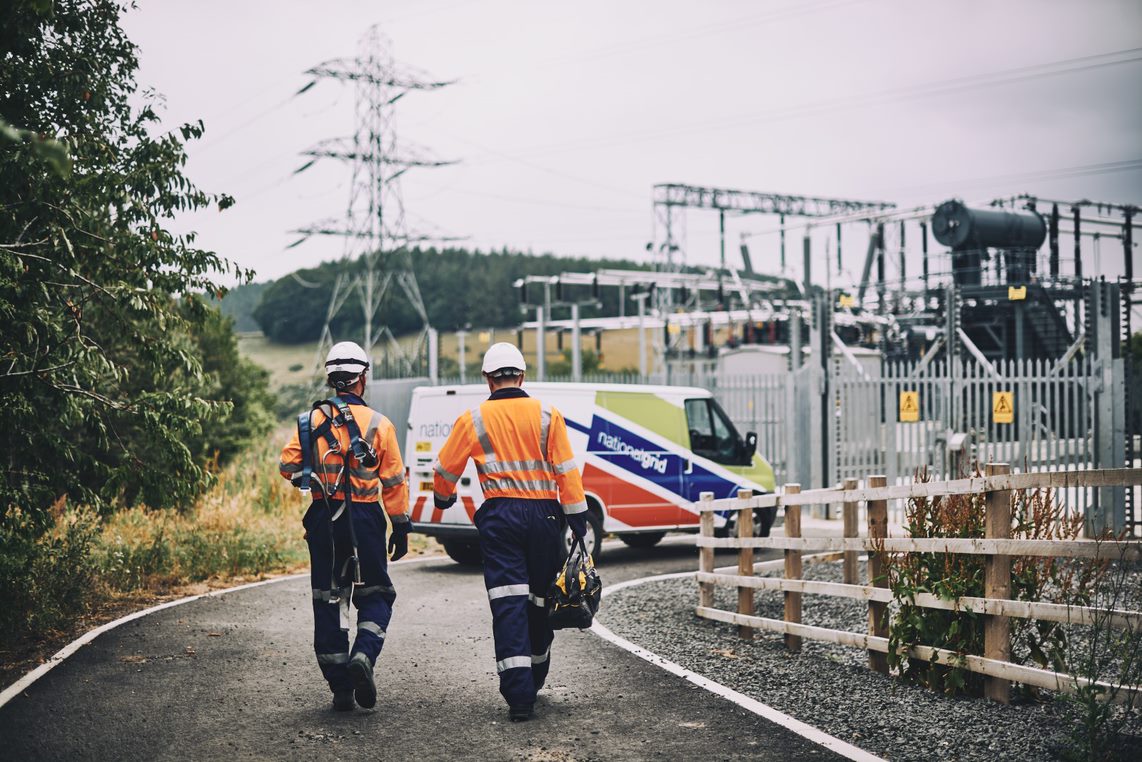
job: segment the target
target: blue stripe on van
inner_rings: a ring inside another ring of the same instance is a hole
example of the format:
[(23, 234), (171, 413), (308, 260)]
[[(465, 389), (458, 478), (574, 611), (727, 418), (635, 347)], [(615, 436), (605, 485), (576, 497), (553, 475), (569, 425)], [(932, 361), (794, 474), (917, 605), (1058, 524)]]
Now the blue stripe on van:
[[(663, 445), (644, 438), (618, 425), (614, 421), (595, 415), (592, 420), (592, 427), (588, 434), (588, 452), (607, 461), (640, 478), (650, 481), (687, 501), (697, 497), (696, 491), (706, 490), (713, 491), (716, 499), (735, 496), (740, 486), (738, 482), (726, 478), (694, 462), (690, 474), (683, 473), (684, 457), (676, 444)], [(688, 489), (687, 481), (698, 489)], [(584, 430), (576, 424), (576, 430)]]

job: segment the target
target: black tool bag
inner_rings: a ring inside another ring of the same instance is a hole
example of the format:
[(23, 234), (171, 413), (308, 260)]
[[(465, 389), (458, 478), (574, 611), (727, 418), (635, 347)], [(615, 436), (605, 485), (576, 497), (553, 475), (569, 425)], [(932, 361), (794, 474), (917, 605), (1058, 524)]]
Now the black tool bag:
[(564, 565), (550, 586), (545, 601), (549, 623), (553, 629), (589, 628), (600, 604), (602, 584), (590, 555), (586, 549), (582, 538), (577, 538)]

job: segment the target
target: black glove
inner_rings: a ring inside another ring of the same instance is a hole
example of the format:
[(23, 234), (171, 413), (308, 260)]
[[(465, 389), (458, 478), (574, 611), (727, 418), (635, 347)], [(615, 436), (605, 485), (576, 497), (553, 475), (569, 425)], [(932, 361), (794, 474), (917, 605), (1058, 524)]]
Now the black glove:
[(408, 551), (408, 538), (411, 528), (411, 523), (406, 519), (403, 521), (393, 521), (392, 528), (392, 533), (389, 539), (388, 546), (388, 551), (390, 555), (390, 560), (394, 561), (398, 560), (406, 555)]
[(587, 520), (586, 519), (587, 512), (583, 511), (578, 513), (566, 515), (567, 522), (573, 534), (577, 537), (581, 538), (585, 537)]

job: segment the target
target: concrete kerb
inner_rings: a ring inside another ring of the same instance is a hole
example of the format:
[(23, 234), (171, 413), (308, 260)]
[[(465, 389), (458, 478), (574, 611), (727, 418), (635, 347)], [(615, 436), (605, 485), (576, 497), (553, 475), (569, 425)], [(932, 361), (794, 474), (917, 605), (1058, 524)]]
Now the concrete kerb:
[[(654, 654), (615, 634), (596, 620), (592, 625), (591, 632), (599, 637), (668, 672), (680, 677), (808, 740), (856, 762), (885, 762), (885, 760), (844, 741), (829, 735), (774, 708)], [(690, 578), (694, 577), (694, 572), (682, 572), (647, 577), (623, 582), (604, 589), (603, 596), (628, 588), (656, 581)]]
[[(95, 628), (68, 644), (43, 663), (22, 677), (0, 693), (0, 709), (6, 704), (76, 652), (102, 634), (132, 621), (157, 612), (206, 598), (215, 597), (270, 584), (299, 579), (309, 576), (309, 571), (212, 591), (167, 602), (135, 612)], [(393, 562), (392, 565), (404, 565), (433, 560), (446, 559), (445, 555), (431, 555)]]

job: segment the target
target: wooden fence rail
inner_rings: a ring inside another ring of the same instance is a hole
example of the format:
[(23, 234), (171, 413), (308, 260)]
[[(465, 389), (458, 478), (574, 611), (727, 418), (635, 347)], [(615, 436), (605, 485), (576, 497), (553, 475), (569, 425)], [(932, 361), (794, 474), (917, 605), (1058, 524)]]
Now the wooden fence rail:
[[(801, 491), (799, 485), (787, 484), (781, 494), (753, 495), (744, 491), (733, 499), (714, 500), (712, 493), (703, 493), (696, 507), (700, 512), (698, 616), (737, 625), (741, 636), (751, 638), (757, 629), (782, 633), (787, 649), (797, 652), (806, 638), (867, 649), (870, 668), (888, 674), (888, 604), (894, 599), (884, 571), (888, 553), (946, 553), (985, 555), (985, 596), (948, 599), (920, 592), (911, 599), (917, 607), (972, 611), (984, 616), (984, 655), (965, 655), (920, 645), (906, 649), (908, 657), (957, 663), (985, 677), (985, 694), (996, 701), (1007, 702), (1012, 681), (1054, 690), (1071, 691), (1090, 683), (1085, 678), (1011, 663), (1011, 617), (1142, 631), (1142, 612), (1011, 600), (1011, 556), (1142, 561), (1142, 540), (1011, 540), (1011, 490), (1142, 485), (1142, 468), (1010, 474), (1006, 464), (990, 464), (984, 477), (886, 487), (883, 476), (869, 476), (865, 489), (857, 488), (855, 480), (847, 480), (843, 489)], [(985, 538), (894, 538), (887, 535), (887, 500), (980, 494), (986, 494)], [(865, 600), (869, 611), (868, 633), (857, 633), (801, 624), (804, 594)], [(843, 537), (801, 537), (801, 506), (842, 503), (845, 518)], [(752, 537), (754, 508), (784, 507), (786, 537)], [(843, 558), (843, 584), (801, 580), (803, 562)], [(755, 590), (781, 591), (785, 600), (783, 620), (755, 616)], [(737, 512), (738, 538), (714, 538), (714, 512)], [(714, 608), (714, 589), (718, 585), (738, 588), (738, 612), (729, 612)], [(714, 548), (736, 548), (739, 552), (737, 574), (728, 573), (733, 567), (714, 568)], [(1142, 686), (1117, 686), (1094, 683), (1124, 701), (1142, 693)], [(784, 550), (784, 559), (755, 564), (752, 553), (759, 547)], [(867, 551), (869, 585), (857, 584), (857, 552)], [(867, 537), (856, 537), (857, 503), (867, 502)], [(753, 576), (783, 568), (784, 579)], [(805, 557), (804, 551), (828, 551)]]

